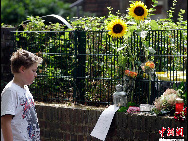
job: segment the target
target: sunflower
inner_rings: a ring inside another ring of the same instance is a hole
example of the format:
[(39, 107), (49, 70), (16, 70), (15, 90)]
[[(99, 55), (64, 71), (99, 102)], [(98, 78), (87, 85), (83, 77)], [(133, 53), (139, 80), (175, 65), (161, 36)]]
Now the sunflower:
[(148, 11), (147, 6), (145, 6), (143, 2), (139, 1), (137, 1), (133, 4), (130, 4), (129, 12), (129, 16), (130, 15), (136, 19), (134, 20), (144, 20), (144, 18), (146, 18), (148, 14)]
[(123, 20), (119, 19), (116, 19), (112, 21), (108, 24), (107, 29), (107, 30), (111, 30), (107, 33), (113, 37), (120, 37), (125, 36), (123, 35), (127, 32), (126, 29), (127, 31), (127, 26)]

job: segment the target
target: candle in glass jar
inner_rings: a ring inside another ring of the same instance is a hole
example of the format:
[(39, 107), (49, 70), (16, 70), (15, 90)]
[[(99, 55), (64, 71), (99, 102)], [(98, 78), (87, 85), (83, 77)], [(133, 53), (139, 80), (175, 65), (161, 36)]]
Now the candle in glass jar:
[(182, 112), (183, 110), (184, 102), (183, 104), (183, 99), (179, 98), (176, 99), (176, 104), (175, 109), (176, 107), (176, 112)]

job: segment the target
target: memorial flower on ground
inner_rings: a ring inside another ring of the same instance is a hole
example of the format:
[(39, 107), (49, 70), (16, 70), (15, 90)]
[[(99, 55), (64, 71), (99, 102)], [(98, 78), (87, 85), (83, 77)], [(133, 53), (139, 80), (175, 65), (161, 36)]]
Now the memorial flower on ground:
[(108, 24), (107, 29), (107, 30), (111, 30), (107, 33), (113, 37), (117, 38), (117, 37), (121, 38), (119, 37), (125, 36), (123, 35), (127, 32), (126, 29), (127, 31), (127, 26), (125, 22), (123, 20), (119, 19), (116, 19), (112, 21)]
[(184, 110), (183, 112), (175, 112), (175, 116), (174, 117), (175, 121), (185, 121), (186, 117), (185, 112), (184, 114)]
[(155, 107), (156, 114), (157, 113), (161, 113), (161, 111), (170, 111), (175, 109), (175, 104), (176, 100), (178, 97), (178, 92), (173, 89), (167, 89), (159, 98), (155, 99), (154, 103)]
[(146, 18), (148, 14), (148, 11), (147, 6), (145, 6), (143, 2), (139, 1), (134, 2), (136, 3), (130, 4), (129, 13), (130, 16), (134, 17), (135, 20), (140, 20), (138, 21), (143, 20), (145, 19), (143, 18)]
[(127, 113), (135, 113), (140, 111), (140, 108), (139, 107), (131, 106), (130, 106), (127, 111)]

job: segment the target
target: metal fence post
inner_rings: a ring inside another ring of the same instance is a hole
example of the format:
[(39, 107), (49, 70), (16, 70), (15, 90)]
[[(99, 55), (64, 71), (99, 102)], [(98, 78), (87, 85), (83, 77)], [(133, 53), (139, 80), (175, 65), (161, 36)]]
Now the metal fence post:
[(75, 64), (76, 66), (74, 72), (74, 76), (75, 80), (76, 88), (74, 88), (74, 99), (76, 95), (76, 101), (81, 101), (79, 102), (84, 103), (85, 99), (85, 69), (86, 53), (86, 32), (84, 31), (76, 31), (75, 34), (75, 52), (76, 64)]

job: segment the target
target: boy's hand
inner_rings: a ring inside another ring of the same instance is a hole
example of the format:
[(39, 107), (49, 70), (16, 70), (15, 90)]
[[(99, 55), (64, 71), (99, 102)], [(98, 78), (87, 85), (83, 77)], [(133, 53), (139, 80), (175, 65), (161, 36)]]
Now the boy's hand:
[(4, 141), (13, 141), (13, 138), (11, 126), (11, 121), (13, 117), (12, 115), (5, 115), (1, 117), (1, 127), (3, 135)]

